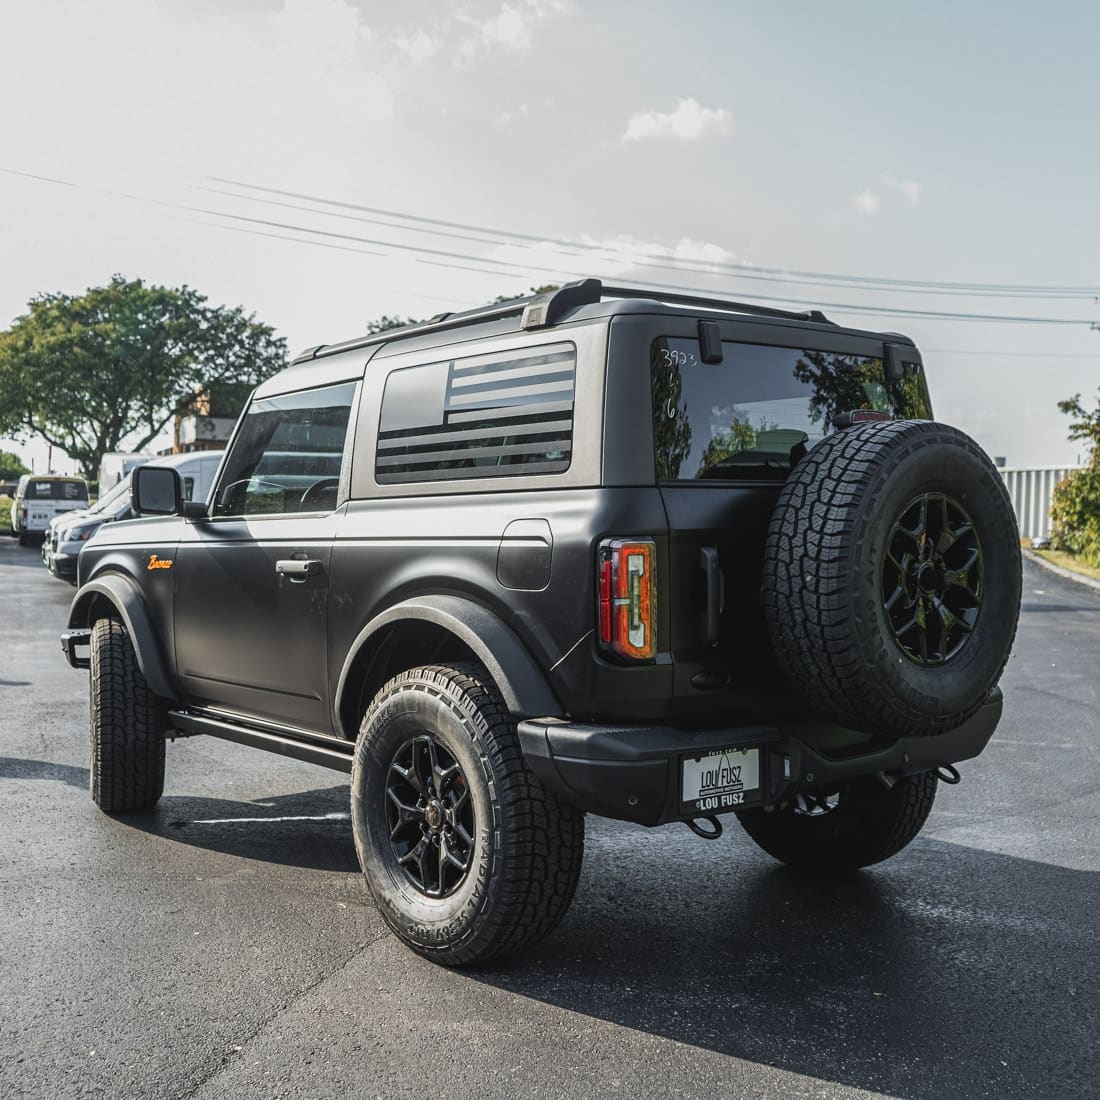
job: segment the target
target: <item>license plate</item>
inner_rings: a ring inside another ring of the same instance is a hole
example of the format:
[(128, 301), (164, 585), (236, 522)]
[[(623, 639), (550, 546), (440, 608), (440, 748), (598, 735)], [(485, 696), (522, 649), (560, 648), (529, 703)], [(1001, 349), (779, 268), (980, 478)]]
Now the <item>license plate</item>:
[(712, 752), (696, 758), (685, 758), (682, 763), (681, 812), (722, 812), (756, 800), (760, 784), (759, 750), (755, 748), (729, 748)]

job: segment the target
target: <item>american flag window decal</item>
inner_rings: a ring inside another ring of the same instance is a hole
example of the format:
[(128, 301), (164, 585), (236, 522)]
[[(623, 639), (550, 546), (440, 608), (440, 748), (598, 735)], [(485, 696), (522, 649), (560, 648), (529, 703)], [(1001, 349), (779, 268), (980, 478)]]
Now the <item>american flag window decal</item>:
[(570, 342), (550, 346), (433, 363), (393, 370), (387, 381), (383, 397), (375, 477), (381, 484), (556, 473), (568, 469), (571, 459), (576, 350)]

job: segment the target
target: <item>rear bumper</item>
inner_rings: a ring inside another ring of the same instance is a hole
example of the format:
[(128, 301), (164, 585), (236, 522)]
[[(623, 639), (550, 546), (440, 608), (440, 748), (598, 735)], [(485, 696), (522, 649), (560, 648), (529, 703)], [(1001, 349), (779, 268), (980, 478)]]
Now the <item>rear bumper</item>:
[(719, 749), (757, 747), (760, 751), (760, 792), (746, 796), (744, 807), (785, 801), (801, 790), (882, 773), (893, 776), (922, 772), (975, 757), (983, 751), (999, 722), (1004, 702), (999, 688), (995, 688), (981, 710), (962, 727), (943, 735), (892, 740), (870, 737), (809, 717), (775, 726), (761, 724), (702, 730), (684, 730), (666, 726), (593, 726), (552, 719), (525, 720), (518, 724), (519, 739), (528, 764), (547, 788), (577, 807), (594, 814), (652, 825), (701, 815), (682, 812), (680, 800), (681, 762)]

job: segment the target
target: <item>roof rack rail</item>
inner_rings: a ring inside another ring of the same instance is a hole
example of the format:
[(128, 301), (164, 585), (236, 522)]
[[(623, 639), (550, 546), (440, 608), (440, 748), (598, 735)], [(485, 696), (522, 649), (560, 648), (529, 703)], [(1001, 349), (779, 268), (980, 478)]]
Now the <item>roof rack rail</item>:
[(606, 297), (659, 300), (673, 304), (692, 305), (743, 313), (832, 324), (824, 314), (817, 310), (793, 311), (705, 296), (638, 287), (606, 286), (599, 279), (589, 278), (565, 284), (558, 289), (532, 298), (523, 310), (522, 328), (528, 329), (555, 325), (568, 310), (584, 305), (596, 304)]
[(326, 356), (344, 351), (388, 342), (396, 338), (405, 338), (429, 332), (445, 330), (521, 314), (529, 299), (516, 299), (508, 302), (489, 305), (458, 313), (441, 313), (426, 321), (402, 326), (355, 338), (335, 344), (318, 346), (304, 351), (290, 360), (292, 365), (315, 359), (322, 351)]
[(302, 352), (290, 361), (294, 364), (310, 361), (321, 354), (327, 355), (426, 333), (456, 328), (511, 316), (521, 316), (521, 327), (527, 330), (556, 325), (568, 311), (581, 306), (597, 304), (605, 298), (647, 299), (720, 310), (828, 324), (835, 324), (818, 310), (793, 311), (717, 298), (641, 287), (606, 286), (597, 278), (587, 278), (564, 284), (556, 290), (530, 297), (514, 299), (457, 313), (440, 313), (428, 320), (330, 345), (320, 345)]
[(640, 299), (647, 298), (676, 304), (697, 305), (723, 310), (815, 322), (825, 324), (834, 324), (820, 310), (793, 311), (730, 300), (690, 294), (667, 292), (655, 289), (611, 286), (603, 286), (603, 296)]

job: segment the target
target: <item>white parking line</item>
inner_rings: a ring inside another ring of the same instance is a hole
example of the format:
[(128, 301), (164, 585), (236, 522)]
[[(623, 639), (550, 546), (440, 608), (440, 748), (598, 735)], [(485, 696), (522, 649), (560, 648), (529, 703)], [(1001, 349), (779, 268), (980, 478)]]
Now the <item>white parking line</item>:
[(271, 817), (248, 817), (217, 819), (197, 819), (186, 823), (189, 824), (255, 823), (274, 822), (311, 821), (350, 820), (350, 814), (345, 812), (335, 812), (322, 815), (314, 815)]

